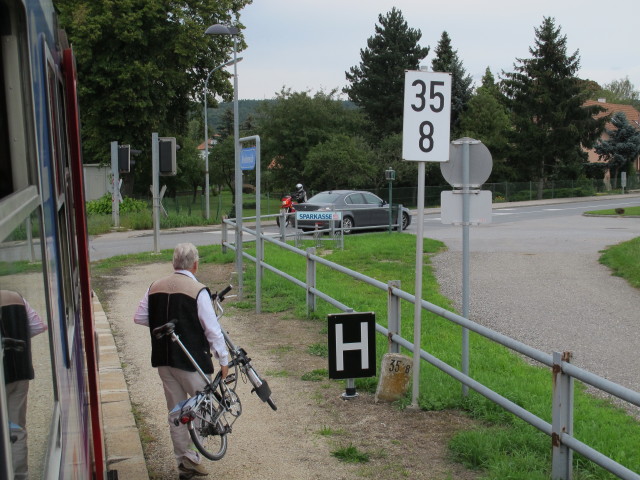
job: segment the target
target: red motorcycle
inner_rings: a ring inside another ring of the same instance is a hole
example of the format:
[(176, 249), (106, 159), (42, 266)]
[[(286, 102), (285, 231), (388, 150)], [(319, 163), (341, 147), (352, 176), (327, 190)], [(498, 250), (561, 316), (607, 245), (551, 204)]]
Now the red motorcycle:
[(283, 213), (285, 216), (285, 227), (288, 227), (293, 224), (294, 220), (294, 216), (296, 211), (294, 205), (297, 205), (298, 202), (294, 201), (292, 195), (288, 194), (281, 199), (280, 214), (276, 220), (278, 226), (280, 226), (281, 220)]

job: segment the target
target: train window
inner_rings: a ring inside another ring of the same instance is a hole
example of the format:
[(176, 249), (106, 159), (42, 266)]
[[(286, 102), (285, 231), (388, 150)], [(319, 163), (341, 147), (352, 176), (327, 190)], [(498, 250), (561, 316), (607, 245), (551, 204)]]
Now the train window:
[(50, 53), (47, 48), (45, 58), (45, 63), (47, 86), (47, 108), (49, 113), (51, 162), (54, 175), (54, 187), (53, 194), (57, 211), (56, 221), (59, 239), (57, 256), (59, 261), (61, 292), (64, 307), (66, 338), (66, 345), (62, 355), (68, 368), (71, 364), (71, 350), (76, 322), (76, 314), (79, 310), (79, 273), (77, 265), (77, 249), (75, 235), (75, 222), (72, 214), (73, 202), (73, 194), (70, 173), (70, 158), (68, 148), (66, 113), (63, 77), (59, 69), (55, 64)]
[(0, 172), (0, 199), (5, 197), (28, 186), (37, 184), (37, 173), (35, 169), (35, 143), (30, 93), (28, 89), (31, 84), (26, 38), (27, 34), (26, 22), (23, 9), (16, 6), (15, 0), (0, 0)]
[[(52, 373), (49, 337), (49, 320), (48, 302), (41, 259), (41, 239), (40, 207), (25, 215), (10, 232), (4, 232), (0, 242), (0, 332), (4, 338), (19, 336), (21, 322), (26, 318), (29, 324), (28, 350), (29, 354), (17, 360), (26, 367), (14, 374), (15, 378), (4, 378), (7, 405), (18, 441), (12, 445), (13, 467), (19, 467), (21, 454), (26, 454), (24, 465), (28, 470), (30, 478), (42, 478), (45, 466), (43, 452), (47, 451), (52, 415), (56, 401)], [(26, 410), (21, 414), (18, 405), (20, 395), (26, 395)], [(15, 355), (10, 348), (5, 348), (4, 354)], [(7, 201), (0, 201), (0, 211), (6, 206)], [(26, 303), (23, 308), (20, 304), (23, 298)], [(19, 427), (26, 429), (26, 439), (23, 431)], [(23, 310), (26, 316), (20, 314)]]

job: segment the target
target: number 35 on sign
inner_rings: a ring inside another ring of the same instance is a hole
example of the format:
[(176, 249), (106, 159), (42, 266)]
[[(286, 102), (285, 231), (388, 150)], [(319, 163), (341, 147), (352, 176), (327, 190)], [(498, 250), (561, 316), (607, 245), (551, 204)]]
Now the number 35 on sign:
[(402, 159), (410, 161), (421, 161), (444, 162), (449, 161), (450, 135), (451, 94), (451, 73), (417, 71), (405, 71), (405, 80), (404, 110), (403, 123), (403, 146)]

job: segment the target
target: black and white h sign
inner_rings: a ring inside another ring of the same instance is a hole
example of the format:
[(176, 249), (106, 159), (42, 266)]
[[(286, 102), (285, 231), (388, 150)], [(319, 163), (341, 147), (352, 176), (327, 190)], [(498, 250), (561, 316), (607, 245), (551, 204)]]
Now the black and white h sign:
[(328, 316), (328, 342), (329, 364), (329, 378), (336, 379), (344, 379), (376, 376), (375, 314), (371, 312), (364, 313), (354, 313), (332, 314)]

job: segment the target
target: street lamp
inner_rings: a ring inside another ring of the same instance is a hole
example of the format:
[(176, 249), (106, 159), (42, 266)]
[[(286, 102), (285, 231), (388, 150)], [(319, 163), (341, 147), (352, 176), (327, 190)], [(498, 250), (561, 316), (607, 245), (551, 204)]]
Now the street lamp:
[(220, 24), (216, 24), (207, 28), (204, 34), (211, 35), (233, 35), (234, 47), (234, 97), (233, 101), (234, 105), (234, 141), (235, 163), (235, 218), (236, 224), (235, 247), (236, 245), (235, 254), (238, 290), (238, 295), (242, 298), (242, 289), (243, 285), (242, 276), (242, 172), (240, 164), (239, 129), (238, 96), (237, 53), (237, 47), (239, 28)]
[(204, 101), (204, 125), (205, 169), (205, 216), (207, 220), (210, 218), (210, 210), (209, 201), (210, 197), (209, 188), (209, 165), (208, 158), (209, 154), (208, 150), (209, 144), (207, 106), (207, 93), (209, 80), (212, 73), (222, 68), (242, 61), (242, 57), (231, 60), (210, 70), (207, 75), (203, 91)]

